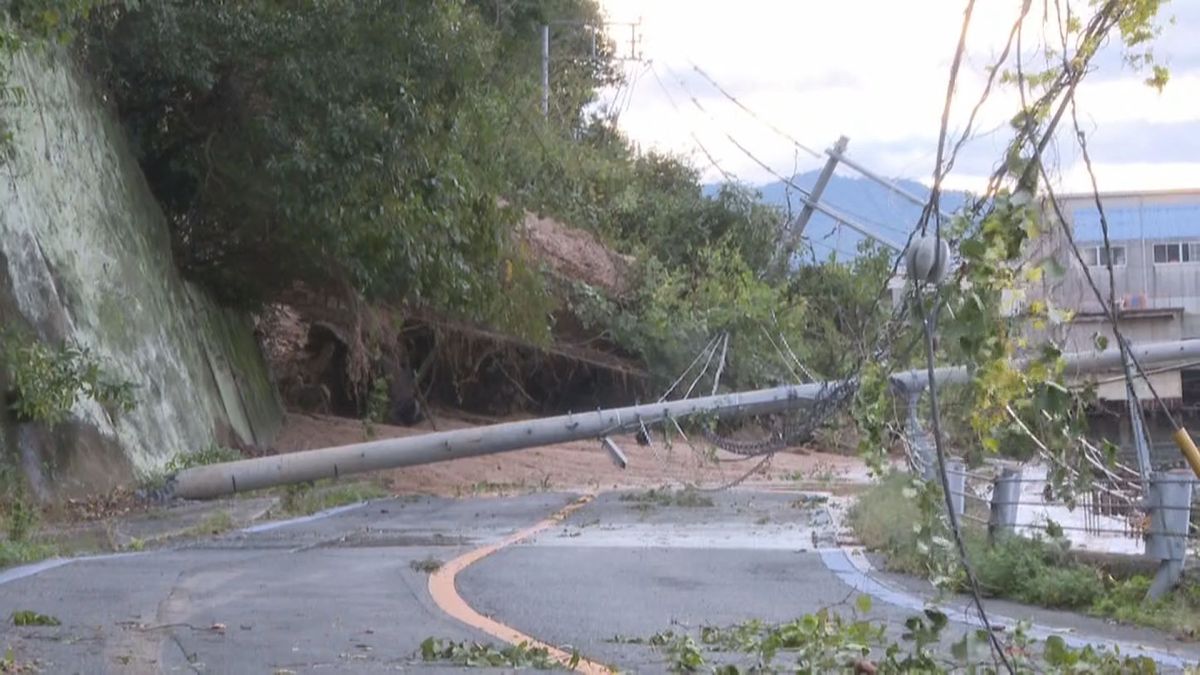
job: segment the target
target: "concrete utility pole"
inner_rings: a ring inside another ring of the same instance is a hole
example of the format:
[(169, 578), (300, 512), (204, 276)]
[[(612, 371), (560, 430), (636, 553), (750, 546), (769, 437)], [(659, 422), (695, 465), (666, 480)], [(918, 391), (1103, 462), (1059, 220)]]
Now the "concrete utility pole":
[[(1126, 378), (1126, 399), (1131, 422), (1132, 432), (1140, 476), (1145, 486), (1150, 484), (1153, 472), (1152, 468), (1148, 437), (1146, 433), (1144, 422), (1144, 415), (1132, 378)], [(1124, 360), (1127, 372), (1133, 372), (1134, 368), (1133, 360), (1127, 353)]]
[[(504, 452), (583, 439), (601, 439), (612, 434), (641, 428), (645, 425), (703, 413), (720, 417), (774, 413), (796, 409), (829, 393), (838, 382), (822, 382), (672, 401), (465, 429), (242, 460), (187, 469), (176, 475), (171, 486), (174, 496), (189, 499), (207, 499), (244, 491), (342, 476), (355, 473), (431, 463), (467, 457)], [(1136, 357), (1144, 364), (1176, 362), (1200, 357), (1200, 340), (1131, 346)], [(1120, 365), (1122, 356), (1119, 349), (1066, 355), (1068, 373), (1103, 371)], [(901, 372), (892, 378), (899, 387), (910, 391), (925, 386), (925, 370)], [(936, 384), (968, 382), (969, 374), (965, 367), (948, 367), (935, 370)], [(625, 457), (608, 447), (618, 464)]]
[(544, 119), (548, 119), (549, 111), (549, 101), (550, 97), (549, 78), (550, 40), (550, 26), (545, 24), (541, 28), (541, 65), (542, 97), (541, 106)]
[[(924, 207), (929, 199), (920, 197), (904, 189), (892, 181), (882, 177), (846, 156), (844, 149), (835, 148), (825, 150), (826, 154), (859, 173), (868, 179), (873, 181), (915, 205)], [(943, 219), (950, 220), (950, 215), (944, 212), (938, 211)]]
[(818, 177), (810, 194), (810, 200), (806, 200), (805, 204), (792, 227), (790, 249), (794, 250), (795, 244), (802, 236), (805, 228), (814, 213), (815, 204), (819, 202), (824, 191), (832, 177), (841, 155), (845, 150), (848, 144), (848, 138), (842, 135), (836, 143)]
[[(842, 135), (832, 149), (826, 151), (829, 157), (812, 190), (807, 197), (803, 197), (804, 205), (799, 215), (786, 229), (780, 249), (784, 263), (789, 262), (803, 236), (803, 232), (815, 211), (823, 213), (840, 225), (848, 227), (864, 236), (880, 243), (893, 251), (902, 252), (903, 246), (881, 236), (871, 228), (859, 223), (852, 218), (820, 202), (821, 197), (830, 180), (839, 161), (844, 161), (843, 154), (849, 139)], [(785, 181), (797, 190), (801, 189), (789, 181)]]
[(630, 30), (630, 56), (624, 56), (616, 55), (612, 57), (618, 61), (642, 61), (638, 48), (640, 33), (641, 20), (635, 23), (624, 23), (604, 22), (599, 25), (590, 24), (586, 22), (577, 20), (555, 20), (541, 26), (541, 83), (542, 93), (541, 108), (544, 119), (548, 119), (550, 95), (549, 75), (550, 67), (550, 26), (566, 26), (586, 29), (590, 32), (591, 46), (591, 59), (597, 59), (599, 55), (598, 36), (604, 33), (604, 29), (613, 26), (628, 26)]

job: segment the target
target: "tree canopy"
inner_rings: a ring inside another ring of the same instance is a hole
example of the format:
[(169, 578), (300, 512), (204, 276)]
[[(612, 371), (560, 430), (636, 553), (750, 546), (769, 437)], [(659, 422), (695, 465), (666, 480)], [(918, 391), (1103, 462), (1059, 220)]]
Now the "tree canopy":
[[(745, 187), (730, 184), (705, 195), (698, 171), (681, 158), (635, 152), (610, 120), (592, 110), (598, 89), (620, 80), (611, 45), (587, 26), (600, 26), (600, 10), (593, 0), (397, 2), (390, 0), (256, 0), (248, 2), (167, 1), (110, 6), (92, 13), (84, 41), (87, 62), (110, 93), (152, 188), (169, 218), (178, 262), (187, 275), (205, 284), (227, 303), (254, 308), (299, 282), (350, 287), (371, 301), (410, 303), (492, 324), (523, 336), (544, 339), (552, 329), (547, 285), (536, 272), (536, 260), (524, 265), (513, 244), (513, 227), (525, 209), (550, 214), (601, 236), (612, 248), (634, 256), (640, 287), (631, 298), (593, 303), (585, 315), (627, 351), (671, 369), (717, 331), (732, 331), (749, 353), (730, 376), (758, 380), (787, 372), (774, 354), (762, 351), (762, 331), (798, 327), (805, 303), (780, 277), (766, 275), (783, 215)], [(539, 109), (539, 25), (554, 25), (551, 114), (544, 120)], [(501, 273), (516, 262), (518, 275)]]

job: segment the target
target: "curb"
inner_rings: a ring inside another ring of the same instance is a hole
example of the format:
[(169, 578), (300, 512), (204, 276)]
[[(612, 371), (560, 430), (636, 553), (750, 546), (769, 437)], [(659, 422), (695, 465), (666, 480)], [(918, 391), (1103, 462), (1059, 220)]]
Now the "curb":
[[(0, 586), (73, 563), (110, 560), (148, 555), (168, 549), (159, 549), (152, 551), (128, 551), (70, 557), (56, 557), (25, 565), (0, 570)], [(274, 521), (230, 531), (245, 534), (252, 534), (324, 519), (365, 506), (370, 502), (363, 502), (336, 507), (305, 516), (279, 521)], [(170, 539), (178, 534), (158, 538), (158, 540)]]
[[(820, 551), (823, 565), (849, 587), (883, 602), (912, 611), (920, 612), (927, 608), (933, 607), (942, 611), (954, 621), (978, 628), (984, 628), (978, 617), (945, 607), (913, 593), (895, 588), (875, 578), (873, 567), (863, 554), (863, 549), (826, 549)], [(1194, 665), (1190, 659), (1161, 649), (1146, 647), (1134, 643), (1098, 637), (1090, 640), (1075, 633), (1039, 624), (1031, 623), (1029, 631), (1030, 636), (1043, 641), (1051, 635), (1057, 635), (1072, 648), (1079, 649), (1089, 645), (1118, 648), (1123, 655), (1147, 657), (1164, 666), (1181, 669)], [(1015, 625), (1018, 621), (1005, 615), (988, 613), (993, 622)]]

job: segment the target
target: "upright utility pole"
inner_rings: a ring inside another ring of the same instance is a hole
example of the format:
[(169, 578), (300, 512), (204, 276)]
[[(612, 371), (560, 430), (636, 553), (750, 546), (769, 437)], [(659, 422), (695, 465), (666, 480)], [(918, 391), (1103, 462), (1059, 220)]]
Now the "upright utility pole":
[(550, 91), (549, 84), (550, 35), (550, 27), (547, 23), (541, 26), (541, 69), (542, 91), (542, 99), (541, 106), (544, 119), (548, 119)]

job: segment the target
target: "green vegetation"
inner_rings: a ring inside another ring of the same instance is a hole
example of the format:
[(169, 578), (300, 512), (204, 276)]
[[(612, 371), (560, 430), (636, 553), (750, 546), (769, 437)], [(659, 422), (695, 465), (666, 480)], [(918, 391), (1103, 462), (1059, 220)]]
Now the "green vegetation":
[(172, 458), (165, 466), (164, 471), (169, 475), (194, 467), (234, 461), (243, 459), (242, 453), (235, 449), (213, 444), (203, 449), (195, 452), (181, 453)]
[(15, 541), (11, 539), (0, 541), (0, 568), (26, 564), (46, 559), (59, 554), (58, 548), (50, 544), (32, 541)]
[(410, 566), (414, 571), (428, 573), (430, 574), (437, 571), (442, 567), (443, 563), (442, 561), (432, 557), (428, 557), (420, 560), (415, 560), (410, 563)]
[[(986, 595), (1049, 608), (1067, 609), (1165, 630), (1187, 639), (1200, 639), (1200, 583), (1189, 581), (1161, 601), (1149, 602), (1144, 600), (1151, 579), (1141, 575), (1117, 577), (1075, 560), (1064, 540), (1005, 537), (989, 547), (985, 532), (976, 527), (965, 527), (964, 534), (981, 589)], [(913, 526), (921, 521), (920, 509), (907, 492), (912, 478), (893, 473), (861, 496), (851, 515), (851, 523), (856, 534), (865, 546), (884, 555), (887, 569), (926, 577), (933, 569), (930, 552)], [(966, 590), (960, 577), (954, 586), (955, 590)]]
[(131, 383), (115, 381), (105, 373), (99, 362), (87, 349), (66, 343), (56, 347), (29, 337), (20, 335), (9, 329), (0, 336), (0, 363), (8, 378), (9, 390), (5, 392), (9, 407), (18, 421), (55, 424), (63, 421), (79, 399), (90, 399), (102, 404), (111, 412), (128, 412), (134, 408), (133, 388)]
[[(448, 662), (461, 667), (480, 668), (515, 668), (556, 669), (564, 666), (557, 661), (543, 648), (531, 647), (524, 643), (518, 645), (499, 648), (487, 644), (458, 642), (430, 637), (423, 641), (420, 648), (422, 660), (426, 662)], [(578, 654), (573, 658), (572, 667), (578, 662)]]
[(228, 511), (222, 510), (213, 513), (207, 516), (191, 530), (191, 534), (195, 536), (207, 536), (218, 535), (228, 531), (234, 527), (234, 522), (231, 515)]
[[(0, 412), (0, 425), (6, 422), (20, 424), (33, 423), (53, 426), (66, 420), (72, 408), (81, 400), (92, 400), (102, 405), (112, 415), (132, 410), (135, 403), (131, 383), (117, 381), (106, 373), (99, 361), (86, 349), (70, 344), (51, 346), (11, 327), (4, 327), (0, 332), (0, 381), (6, 408)], [(5, 453), (0, 453), (0, 522), (8, 539), (0, 542), (0, 566), (29, 562), (53, 555), (53, 547), (31, 541), (39, 528), (42, 512), (15, 461)]]
[(383, 487), (371, 481), (343, 482), (322, 481), (316, 484), (303, 484), (288, 486), (283, 489), (281, 508), (284, 514), (296, 516), (309, 515), (328, 509), (384, 497), (389, 494)]
[[(702, 626), (697, 633), (668, 631), (645, 638), (614, 637), (612, 643), (649, 645), (665, 654), (669, 671), (678, 673), (711, 672), (720, 675), (781, 672), (814, 673), (832, 672), (901, 673), (998, 672), (989, 652), (987, 633), (971, 630), (961, 635), (947, 635), (948, 617), (933, 609), (907, 619), (899, 641), (889, 639), (886, 625), (859, 618), (872, 610), (869, 596), (859, 596), (848, 619), (828, 608), (783, 624), (769, 624), (755, 620), (727, 627)], [(1154, 661), (1091, 648), (1073, 650), (1058, 636), (1049, 637), (1039, 651), (1022, 626), (1018, 626), (1006, 640), (1017, 673), (1156, 673)]]
[(16, 467), (0, 455), (0, 522), (6, 538), (0, 540), (0, 568), (37, 561), (57, 554), (57, 547), (37, 541), (35, 537), (40, 526), (42, 512), (30, 495), (23, 479)]
[(55, 617), (38, 613), (30, 610), (17, 610), (11, 616), (11, 621), (13, 626), (57, 626), (61, 625), (60, 620)]
[(465, 488), (457, 487), (455, 491), (456, 496), (469, 496), (514, 494), (549, 490), (548, 475), (540, 484), (535, 485), (525, 481), (512, 482), (508, 481), (482, 481), (476, 482)]
[[(674, 376), (717, 331), (732, 334), (726, 380), (731, 386), (750, 386), (791, 377), (766, 333), (868, 335), (866, 310), (832, 312), (830, 322), (808, 329), (809, 306), (847, 308), (880, 286), (887, 260), (883, 253), (824, 283), (814, 273), (791, 282), (775, 245), (783, 215), (745, 187), (729, 184), (706, 196), (697, 170), (677, 157), (637, 153), (608, 120), (589, 111), (598, 88), (617, 81), (611, 46), (601, 39), (595, 56), (585, 30), (556, 29), (551, 116), (543, 121), (537, 108), (537, 27), (547, 21), (599, 22), (600, 8), (594, 0), (537, 0), (503, 8), (478, 0), (414, 4), (366, 0), (281, 7), (264, 1), (216, 6), (173, 0), (155, 3), (116, 3), (90, 16), (82, 43), (94, 73), (108, 88), (155, 194), (169, 216), (180, 268), (231, 303), (252, 306), (275, 299), (298, 280), (318, 289), (348, 289), (375, 303), (413, 305), (481, 322), (539, 343), (551, 338), (552, 311), (564, 304), (613, 349), (638, 357), (660, 377)], [(634, 257), (631, 292), (617, 300), (581, 283), (550, 283), (521, 253), (514, 226), (526, 210), (551, 215), (596, 234), (612, 249)], [(836, 355), (814, 355), (797, 343), (799, 356), (823, 365)]]
[(139, 485), (144, 489), (160, 488), (164, 485), (169, 477), (187, 469), (202, 466), (239, 460), (244, 458), (238, 450), (214, 444), (196, 451), (178, 453), (169, 460), (160, 471), (140, 476)]
[(668, 507), (673, 506), (688, 508), (698, 508), (715, 506), (712, 498), (696, 489), (691, 487), (674, 490), (668, 488), (653, 488), (647, 491), (622, 493), (618, 501), (632, 503), (633, 507), (652, 508), (656, 506)]
[(376, 433), (375, 426), (384, 422), (386, 416), (389, 399), (388, 380), (383, 377), (377, 377), (372, 381), (369, 389), (366, 412), (362, 419), (364, 437), (368, 440), (374, 439)]

